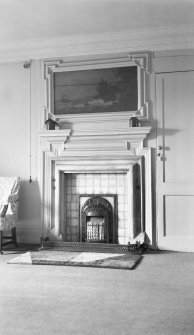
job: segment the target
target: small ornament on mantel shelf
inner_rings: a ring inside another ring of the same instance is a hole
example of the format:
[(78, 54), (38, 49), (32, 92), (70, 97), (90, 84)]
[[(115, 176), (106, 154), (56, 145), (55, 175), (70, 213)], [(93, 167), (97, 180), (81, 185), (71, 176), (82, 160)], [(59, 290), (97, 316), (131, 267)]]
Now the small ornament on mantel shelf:
[(134, 116), (130, 118), (129, 121), (129, 126), (132, 127), (139, 127), (140, 126), (140, 122), (138, 118)]
[(47, 125), (47, 130), (55, 130), (56, 125), (57, 125), (59, 124), (50, 118), (49, 119), (45, 121), (46, 127)]

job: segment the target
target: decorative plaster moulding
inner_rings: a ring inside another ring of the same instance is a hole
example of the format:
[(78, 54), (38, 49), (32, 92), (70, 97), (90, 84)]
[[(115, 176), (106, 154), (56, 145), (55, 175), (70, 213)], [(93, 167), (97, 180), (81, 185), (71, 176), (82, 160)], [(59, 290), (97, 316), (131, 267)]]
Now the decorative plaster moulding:
[(2, 43), (0, 47), (0, 62), (3, 63), (19, 61), (23, 61), (27, 59), (46, 59), (56, 57), (63, 57), (65, 54), (67, 57), (93, 55), (108, 53), (116, 53), (122, 51), (141, 51), (142, 49), (156, 51), (190, 49), (194, 48), (194, 26), (180, 26), (157, 27), (110, 33), (104, 33), (85, 35), (60, 37), (39, 39), (19, 41), (12, 43)]
[[(45, 122), (48, 118), (52, 118), (58, 122), (62, 123), (63, 121), (67, 123), (77, 123), (113, 121), (117, 121), (122, 119), (125, 121), (132, 116), (136, 116), (141, 120), (148, 120), (149, 116), (149, 111), (151, 107), (149, 87), (150, 87), (150, 75), (152, 71), (152, 53), (147, 51), (124, 53), (104, 55), (100, 57), (91, 57), (88, 59), (83, 59), (75, 58), (71, 61), (64, 59), (55, 59), (43, 61), (43, 71), (45, 86), (45, 105), (43, 108), (43, 115), (42, 115), (40, 128), (44, 129)], [(126, 66), (137, 66), (138, 84), (138, 106), (136, 111), (123, 111), (104, 113), (92, 113), (55, 115), (54, 106), (54, 73), (84, 70), (123, 67)]]
[[(62, 158), (65, 157), (78, 157), (82, 160), (87, 157), (91, 157), (98, 160), (100, 155), (105, 155), (110, 158), (114, 159), (114, 157), (126, 157), (133, 160), (133, 156), (137, 156), (139, 150), (143, 149), (143, 142), (146, 137), (151, 131), (151, 127), (133, 127), (135, 128), (122, 129), (92, 130), (72, 130), (68, 129), (58, 130), (44, 130), (38, 132), (38, 136), (41, 140), (41, 150), (45, 152), (53, 153), (54, 156)], [(132, 157), (129, 157), (130, 154)]]

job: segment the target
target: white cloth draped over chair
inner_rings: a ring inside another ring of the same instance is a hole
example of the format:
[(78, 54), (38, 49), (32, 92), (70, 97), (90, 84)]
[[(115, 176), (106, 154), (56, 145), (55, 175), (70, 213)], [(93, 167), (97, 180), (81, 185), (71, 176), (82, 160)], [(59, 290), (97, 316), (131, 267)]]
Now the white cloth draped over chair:
[[(13, 242), (17, 247), (16, 230), (16, 223), (18, 215), (19, 197), (20, 179), (17, 177), (0, 177), (0, 251), (2, 254), (2, 245), (4, 245)], [(12, 230), (12, 235), (10, 236), (5, 236), (3, 232), (8, 230)], [(10, 240), (4, 243), (1, 240), (5, 239)]]

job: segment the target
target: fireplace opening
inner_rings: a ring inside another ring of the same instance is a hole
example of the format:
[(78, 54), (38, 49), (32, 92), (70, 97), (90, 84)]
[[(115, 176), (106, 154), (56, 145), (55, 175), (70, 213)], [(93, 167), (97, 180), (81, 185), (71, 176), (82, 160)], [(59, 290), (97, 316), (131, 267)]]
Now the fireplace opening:
[(81, 209), (81, 216), (80, 220), (81, 224), (81, 242), (100, 243), (118, 243), (117, 239), (116, 228), (116, 214), (115, 210), (109, 201), (101, 196), (98, 195), (89, 197), (84, 204)]

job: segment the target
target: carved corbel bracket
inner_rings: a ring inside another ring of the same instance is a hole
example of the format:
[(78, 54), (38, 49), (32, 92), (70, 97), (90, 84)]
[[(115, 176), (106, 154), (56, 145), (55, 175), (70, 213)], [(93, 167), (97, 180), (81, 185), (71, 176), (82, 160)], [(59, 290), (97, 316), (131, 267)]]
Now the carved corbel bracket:
[(56, 131), (58, 130), (49, 131), (47, 130), (39, 132), (38, 135), (40, 137), (41, 145), (41, 151), (43, 152), (47, 152), (52, 153), (54, 157), (59, 157), (64, 150), (64, 146), (67, 140), (71, 133), (71, 129), (65, 129), (67, 130), (62, 130)]
[(143, 148), (144, 141), (145, 139), (151, 131), (151, 127), (134, 127), (130, 128), (131, 132), (128, 134), (128, 138), (126, 142), (126, 148), (132, 155), (137, 156), (139, 155), (139, 153)]

